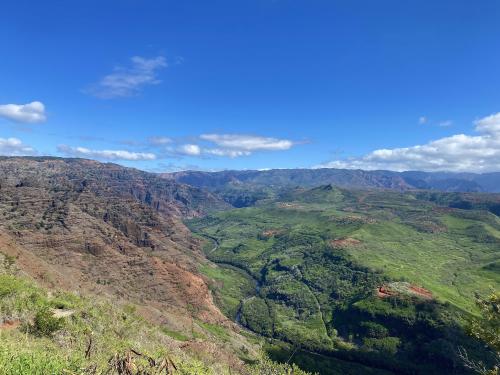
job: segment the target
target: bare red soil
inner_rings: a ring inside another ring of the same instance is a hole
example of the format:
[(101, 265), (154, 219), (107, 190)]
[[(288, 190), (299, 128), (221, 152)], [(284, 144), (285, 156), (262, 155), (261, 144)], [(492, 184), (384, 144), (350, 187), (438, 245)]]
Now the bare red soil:
[(0, 325), (0, 330), (9, 330), (14, 329), (20, 326), (21, 322), (18, 320), (6, 320), (1, 324)]
[(384, 298), (396, 295), (397, 293), (389, 289), (385, 286), (381, 286), (377, 288), (377, 296), (381, 298)]
[(262, 232), (262, 235), (266, 237), (272, 237), (279, 234), (283, 233), (283, 231), (279, 229), (269, 229)]
[(380, 298), (384, 298), (392, 296), (395, 296), (403, 294), (408, 294), (412, 295), (417, 296), (424, 299), (432, 299), (433, 297), (432, 292), (422, 287), (411, 284), (401, 286), (400, 284), (397, 288), (389, 285), (385, 285), (379, 286), (376, 290), (376, 295)]
[(432, 293), (428, 290), (424, 288), (415, 286), (416, 285), (412, 285), (410, 288), (410, 290), (413, 294), (417, 294), (419, 296), (423, 298), (430, 299), (434, 298), (433, 297)]
[(337, 248), (347, 247), (352, 246), (356, 246), (361, 244), (361, 241), (358, 240), (353, 238), (348, 237), (346, 238), (336, 239), (331, 241), (330, 243), (332, 247)]

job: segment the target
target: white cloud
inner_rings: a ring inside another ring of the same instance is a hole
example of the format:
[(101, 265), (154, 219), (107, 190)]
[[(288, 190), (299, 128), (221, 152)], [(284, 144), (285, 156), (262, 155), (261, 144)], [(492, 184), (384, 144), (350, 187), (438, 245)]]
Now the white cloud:
[(68, 156), (90, 158), (109, 160), (122, 160), (135, 161), (154, 160), (156, 159), (156, 155), (152, 153), (132, 152), (124, 150), (96, 150), (90, 149), (83, 147), (72, 147), (65, 145), (58, 146), (58, 151)]
[(159, 162), (155, 167), (148, 169), (147, 170), (154, 173), (169, 173), (183, 171), (198, 171), (205, 170), (200, 167), (200, 166), (192, 164), (178, 164), (170, 162), (166, 163)]
[(170, 148), (170, 153), (179, 155), (208, 157), (210, 156), (227, 157), (234, 158), (244, 156), (248, 156), (257, 151), (277, 151), (286, 150), (292, 147), (295, 143), (289, 140), (266, 137), (248, 135), (232, 134), (203, 134), (198, 137), (199, 143), (184, 144), (176, 148)]
[(444, 120), (446, 121), (441, 121), (438, 125), (438, 126), (443, 127), (449, 127), (453, 125), (453, 121), (449, 120)]
[(0, 116), (16, 122), (25, 123), (38, 123), (46, 121), (46, 117), (45, 108), (44, 104), (38, 101), (35, 101), (30, 103), (22, 105), (18, 104), (10, 104), (0, 105)]
[(419, 121), (418, 119), (419, 124), (423, 124), (422, 125), (427, 123), (428, 121), (427, 117), (423, 116), (419, 117)]
[(184, 144), (174, 149), (170, 149), (171, 155), (194, 156), (200, 156), (204, 157), (211, 156), (228, 157), (233, 158), (241, 156), (246, 156), (252, 153), (248, 151), (237, 150), (233, 149), (211, 148), (203, 148), (196, 144)]
[(0, 138), (0, 154), (4, 156), (18, 156), (33, 155), (37, 152), (33, 148), (22, 143), (22, 141), (16, 138)]
[(247, 156), (251, 155), (251, 151), (241, 150), (231, 149), (211, 148), (210, 148), (202, 150), (207, 154), (210, 155), (219, 156), (223, 156), (227, 157), (234, 158), (242, 156)]
[(474, 172), (483, 172), (500, 171), (500, 112), (475, 121), (475, 131), (479, 134), (474, 136), (459, 134), (432, 141), (427, 144), (401, 148), (376, 150), (362, 157), (336, 160), (317, 166), (322, 167), (357, 169), (373, 170), (384, 169), (399, 171), (410, 170), (435, 171)]
[(250, 151), (267, 150), (273, 151), (282, 150), (289, 150), (294, 144), (294, 142), (284, 139), (278, 139), (274, 138), (257, 136), (236, 134), (204, 134), (199, 137), (203, 140), (211, 142), (222, 148), (233, 149), (252, 152)]
[(152, 137), (148, 139), (148, 147), (153, 148), (158, 147), (162, 152), (162, 156), (167, 157), (181, 157), (185, 156), (206, 158), (209, 157), (228, 157), (232, 158), (248, 156), (257, 151), (278, 151), (287, 150), (298, 143), (285, 139), (280, 139), (268, 137), (238, 134), (203, 134), (198, 136), (184, 138)]
[(177, 152), (183, 155), (194, 156), (202, 155), (201, 154), (202, 152), (201, 147), (195, 144), (184, 144), (186, 145), (181, 145), (177, 150)]
[(155, 85), (161, 82), (158, 78), (158, 70), (168, 67), (166, 59), (161, 56), (152, 59), (148, 59), (138, 56), (131, 57), (131, 67), (123, 67), (119, 66), (115, 67), (112, 73), (103, 77), (99, 82), (93, 85), (85, 91), (88, 93), (100, 98), (107, 99), (119, 97), (128, 97), (138, 94), (144, 86), (151, 85)]
[(148, 142), (152, 145), (157, 146), (160, 146), (168, 144), (173, 142), (174, 141), (170, 138), (162, 136), (156, 136), (148, 138)]

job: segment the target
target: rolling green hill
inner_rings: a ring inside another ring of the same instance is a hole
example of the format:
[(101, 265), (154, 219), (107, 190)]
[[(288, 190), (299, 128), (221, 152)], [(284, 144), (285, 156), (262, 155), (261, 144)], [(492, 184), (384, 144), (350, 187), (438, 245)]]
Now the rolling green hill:
[(500, 285), (498, 266), (500, 259), (500, 219), (488, 210), (449, 208), (442, 196), (439, 202), (417, 192), (402, 193), (385, 191), (352, 191), (327, 185), (312, 189), (295, 189), (280, 193), (274, 200), (261, 201), (257, 206), (222, 212), (189, 222), (190, 228), (207, 239), (206, 255), (220, 267), (201, 270), (217, 282), (213, 286), (219, 304), (228, 315), (253, 331), (299, 348), (302, 356), (310, 351), (396, 373), (467, 373), (456, 354), (459, 344), (480, 356), (485, 356), (480, 346), (464, 335), (461, 325), (468, 314), (476, 314), (474, 299), (476, 292), (483, 295)]

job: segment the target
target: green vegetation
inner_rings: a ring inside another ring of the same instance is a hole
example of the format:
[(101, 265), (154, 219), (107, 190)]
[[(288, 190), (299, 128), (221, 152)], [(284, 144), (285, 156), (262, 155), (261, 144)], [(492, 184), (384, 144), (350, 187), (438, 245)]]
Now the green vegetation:
[(289, 344), (275, 341), (275, 342), (267, 344), (265, 348), (271, 358), (276, 361), (281, 362), (285, 362), (290, 360), (296, 363), (300, 364), (300, 366), (325, 375), (357, 375), (361, 374), (366, 375), (389, 375), (393, 374), (392, 372), (367, 366), (350, 361), (319, 354), (315, 354), (308, 351), (302, 350)]
[(200, 272), (215, 282), (209, 286), (211, 289), (218, 305), (222, 307), (222, 311), (229, 317), (235, 319), (240, 305), (240, 300), (248, 296), (252, 295), (255, 289), (255, 282), (247, 275), (240, 270), (228, 266), (216, 267), (208, 264), (200, 267)]
[(173, 338), (174, 339), (180, 341), (187, 341), (191, 338), (186, 335), (180, 332), (169, 329), (165, 327), (162, 327), (161, 330), (164, 333), (168, 336)]
[[(309, 190), (299, 189), (277, 192), (276, 199), (257, 202), (256, 206), (221, 212), (187, 223), (193, 231), (213, 240), (219, 245), (206, 252), (209, 259), (224, 267), (203, 272), (216, 280), (231, 279), (231, 287), (214, 283), (218, 303), (227, 314), (256, 333), (296, 345), (303, 350), (301, 366), (306, 363), (307, 351), (320, 353), (346, 361), (366, 364), (373, 368), (406, 373), (439, 373), (445, 371), (466, 372), (458, 353), (458, 346), (467, 347), (471, 355), (488, 357), (477, 343), (466, 336), (462, 327), (466, 317), (480, 314), (473, 300), (476, 293), (483, 295), (500, 284), (498, 269), (500, 258), (500, 219), (490, 212), (478, 210), (473, 204), (466, 209), (443, 207), (441, 203), (419, 194), (382, 191), (349, 191), (327, 185)], [(249, 296), (248, 277), (256, 282)]]
[(461, 352), (461, 356), (464, 362), (467, 367), (482, 375), (498, 375), (500, 372), (500, 293), (497, 292), (492, 294), (487, 298), (477, 300), (477, 304), (482, 313), (480, 318), (474, 317), (467, 323), (467, 332), (472, 336), (480, 340), (486, 344), (488, 349), (491, 350), (495, 358), (493, 367), (488, 366), (482, 361), (476, 361), (470, 358), (466, 350), (462, 348)]
[[(65, 293), (48, 294), (28, 281), (15, 275), (0, 275), (0, 315), (4, 322), (4, 327), (0, 331), (2, 346), (0, 353), (0, 374), (61, 374), (65, 372), (83, 373), (86, 368), (95, 366), (98, 371), (104, 371), (108, 366), (108, 361), (114, 354), (124, 352), (130, 348), (160, 356), (168, 354), (162, 349), (161, 336), (154, 328), (135, 315), (105, 302), (91, 301)], [(66, 312), (64, 319), (56, 317), (58, 311)]]
[[(204, 357), (198, 357), (198, 353), (179, 350), (173, 339), (181, 341), (197, 340), (184, 333), (150, 324), (136, 314), (133, 306), (127, 305), (122, 307), (95, 298), (89, 299), (69, 293), (54, 291), (48, 292), (23, 277), (0, 266), (0, 373), (5, 375), (88, 374), (154, 374), (165, 373), (165, 369), (180, 375), (217, 375), (241, 373), (236, 370), (230, 371), (227, 363), (219, 363)], [(273, 374), (288, 374), (291, 366), (274, 363), (264, 358), (253, 358), (255, 364), (240, 368), (242, 372), (250, 375)], [(230, 335), (223, 327), (199, 321), (196, 326), (215, 340), (227, 341)], [(294, 374), (308, 375), (295, 367)], [(130, 368), (131, 372), (119, 372), (120, 368)]]
[(63, 328), (64, 322), (62, 318), (55, 317), (53, 312), (47, 308), (37, 311), (34, 318), (33, 324), (28, 328), (31, 333), (41, 336), (46, 336), (50, 337), (56, 332)]
[(223, 341), (229, 341), (230, 336), (226, 329), (223, 327), (219, 325), (215, 324), (205, 323), (201, 321), (197, 323), (202, 327), (210, 334), (222, 340)]

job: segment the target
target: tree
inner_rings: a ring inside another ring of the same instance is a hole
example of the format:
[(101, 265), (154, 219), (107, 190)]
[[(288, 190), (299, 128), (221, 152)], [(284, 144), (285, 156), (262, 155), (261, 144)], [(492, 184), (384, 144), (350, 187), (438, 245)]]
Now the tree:
[(460, 350), (460, 356), (464, 362), (465, 366), (482, 375), (500, 375), (500, 292), (494, 292), (486, 299), (478, 299), (477, 304), (481, 311), (481, 318), (473, 318), (468, 322), (467, 331), (469, 335), (485, 343), (494, 353), (496, 362), (493, 368), (487, 368), (485, 364), (481, 361), (476, 361), (470, 358), (467, 352), (462, 347)]

